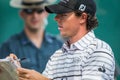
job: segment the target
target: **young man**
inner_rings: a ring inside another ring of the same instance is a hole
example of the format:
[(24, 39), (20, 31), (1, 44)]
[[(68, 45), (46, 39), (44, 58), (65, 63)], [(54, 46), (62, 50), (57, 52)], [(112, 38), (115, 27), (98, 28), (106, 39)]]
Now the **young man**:
[[(62, 48), (54, 53), (49, 60), (45, 70), (43, 73), (44, 76), (43, 76), (35, 71), (21, 68), (18, 69), (19, 79), (22, 80), (114, 80), (114, 73), (115, 65), (114, 56), (112, 51), (109, 45), (103, 41), (95, 37), (93, 30), (97, 25), (98, 24), (96, 16), (96, 5), (94, 1), (92, 0), (61, 0), (58, 4), (50, 5), (46, 7), (45, 8), (47, 12), (52, 13), (56, 13), (55, 21), (56, 20), (58, 24), (58, 29), (60, 30), (60, 34), (64, 37), (68, 39), (67, 40), (64, 44)], [(33, 74), (30, 73), (35, 73)]]
[(10, 3), (11, 6), (15, 8), (19, 8), (20, 9), (20, 13), (19, 13), (21, 17), (24, 21), (24, 29), (21, 33), (17, 34), (16, 34), (10, 38), (10, 39), (3, 43), (0, 49), (0, 58), (4, 58), (10, 54), (11, 53), (12, 53), (16, 54), (19, 58), (23, 58), (24, 60), (21, 62), (22, 66), (22, 67), (37, 70), (38, 72), (42, 72), (44, 69), (48, 60), (53, 53), (62, 46), (62, 42), (54, 36), (50, 34), (46, 33), (45, 28), (47, 25), (47, 19), (48, 13), (44, 10), (44, 6), (47, 5), (51, 4), (56, 0), (11, 0)]

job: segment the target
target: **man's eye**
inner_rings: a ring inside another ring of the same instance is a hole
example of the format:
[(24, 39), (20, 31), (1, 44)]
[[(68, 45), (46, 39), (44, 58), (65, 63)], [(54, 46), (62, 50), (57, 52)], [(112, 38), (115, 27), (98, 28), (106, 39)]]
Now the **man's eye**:
[(62, 15), (60, 15), (64, 17), (68, 15), (64, 14)]
[(65, 14), (63, 14), (63, 16), (68, 16)]

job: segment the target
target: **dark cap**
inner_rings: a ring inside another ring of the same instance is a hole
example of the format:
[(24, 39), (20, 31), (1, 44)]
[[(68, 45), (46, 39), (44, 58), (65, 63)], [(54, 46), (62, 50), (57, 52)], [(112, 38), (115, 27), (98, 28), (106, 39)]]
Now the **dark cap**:
[(95, 0), (59, 0), (61, 1), (57, 4), (56, 4), (45, 6), (45, 10), (49, 13), (53, 13), (60, 14), (74, 11), (79, 11), (88, 13), (93, 16), (95, 15), (96, 11), (96, 5), (94, 1)]

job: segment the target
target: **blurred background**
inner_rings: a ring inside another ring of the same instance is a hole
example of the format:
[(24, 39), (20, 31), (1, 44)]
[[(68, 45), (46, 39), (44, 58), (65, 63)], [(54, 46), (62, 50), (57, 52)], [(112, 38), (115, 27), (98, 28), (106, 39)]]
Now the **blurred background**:
[[(99, 24), (98, 28), (95, 29), (95, 33), (97, 37), (107, 42), (112, 48), (115, 56), (116, 62), (116, 64), (117, 62), (119, 66), (120, 64), (120, 30), (119, 32), (120, 26), (120, 19), (119, 21), (120, 15), (119, 16), (120, 12), (120, 4), (119, 6), (120, 0), (95, 0), (97, 4), (97, 14), (96, 14), (98, 18), (99, 22)], [(19, 15), (19, 9), (16, 9), (9, 6), (9, 1), (11, 0), (0, 0), (0, 44), (6, 40), (12, 35), (16, 33), (18, 33), (22, 30), (24, 25), (23, 26), (23, 22)], [(53, 14), (51, 15), (49, 15), (48, 19), (49, 23), (46, 29), (46, 31), (47, 31), (54, 34), (54, 35), (58, 35), (59, 33), (58, 29), (57, 31), (57, 26), (55, 20), (54, 22), (54, 17), (55, 15)], [(117, 80), (120, 80), (120, 77), (118, 77)]]

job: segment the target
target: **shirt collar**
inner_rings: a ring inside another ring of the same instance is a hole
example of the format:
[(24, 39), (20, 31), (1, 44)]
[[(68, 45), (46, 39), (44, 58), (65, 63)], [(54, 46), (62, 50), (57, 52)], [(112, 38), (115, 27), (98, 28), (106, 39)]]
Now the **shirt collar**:
[(53, 43), (52, 35), (49, 34), (45, 32), (44, 35), (44, 37), (43, 42), (44, 40), (49, 43)]
[(24, 46), (25, 45), (29, 43), (30, 43), (30, 41), (24, 31), (23, 30), (20, 34), (21, 42)]
[(94, 41), (95, 36), (93, 31), (88, 32), (84, 37), (81, 38), (81, 39), (74, 43), (69, 46), (68, 47), (68, 42), (64, 43), (62, 49), (63, 52), (65, 52), (69, 50), (72, 50), (73, 51), (77, 49), (77, 50), (80, 49), (78, 50), (83, 50)]
[[(20, 34), (21, 42), (24, 46), (25, 45), (29, 43), (31, 43), (31, 41), (30, 41), (25, 33), (25, 31), (22, 31)], [(51, 37), (52, 37), (52, 35), (48, 35), (45, 31), (44, 35), (43, 42), (52, 43), (53, 41)]]

